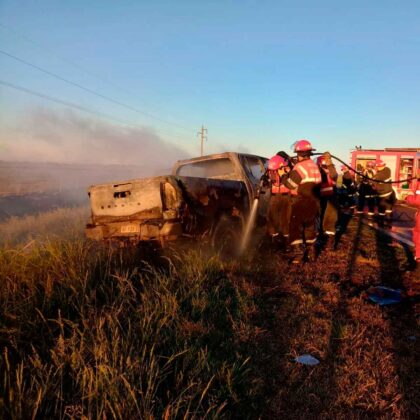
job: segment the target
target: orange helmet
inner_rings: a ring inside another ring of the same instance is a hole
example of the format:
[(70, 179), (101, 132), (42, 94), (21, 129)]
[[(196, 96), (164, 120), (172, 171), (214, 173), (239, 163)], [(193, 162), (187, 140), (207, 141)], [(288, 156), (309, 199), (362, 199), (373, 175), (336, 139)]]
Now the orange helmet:
[(294, 152), (306, 152), (315, 150), (317, 149), (313, 149), (312, 144), (307, 140), (303, 139), (294, 143)]
[(268, 169), (271, 170), (277, 170), (288, 165), (288, 161), (282, 157), (278, 155), (274, 155), (276, 156), (271, 157), (269, 161), (268, 162)]

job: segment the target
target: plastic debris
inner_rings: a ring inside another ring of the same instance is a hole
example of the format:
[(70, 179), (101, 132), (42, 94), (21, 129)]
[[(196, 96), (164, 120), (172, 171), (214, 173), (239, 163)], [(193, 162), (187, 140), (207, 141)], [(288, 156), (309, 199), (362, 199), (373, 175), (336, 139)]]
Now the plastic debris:
[(320, 363), (320, 361), (311, 355), (307, 354), (303, 354), (295, 358), (294, 360), (299, 363), (310, 366), (314, 366)]
[(376, 286), (378, 287), (373, 287), (368, 290), (368, 297), (371, 301), (380, 305), (381, 306), (395, 304), (400, 303), (403, 297), (401, 290), (389, 288), (384, 286)]

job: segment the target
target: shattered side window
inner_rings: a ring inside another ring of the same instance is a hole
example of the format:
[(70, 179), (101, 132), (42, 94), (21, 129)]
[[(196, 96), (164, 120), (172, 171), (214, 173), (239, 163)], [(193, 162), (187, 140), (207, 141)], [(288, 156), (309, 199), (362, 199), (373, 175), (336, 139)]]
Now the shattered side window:
[(227, 158), (223, 158), (219, 159), (215, 159), (204, 161), (194, 162), (186, 164), (178, 168), (177, 175), (182, 176), (210, 178), (235, 179), (237, 178), (234, 166), (231, 160)]
[(253, 180), (258, 181), (260, 180), (265, 171), (265, 168), (263, 162), (258, 158), (250, 157), (248, 156), (246, 157), (247, 169), (249, 176), (253, 178)]

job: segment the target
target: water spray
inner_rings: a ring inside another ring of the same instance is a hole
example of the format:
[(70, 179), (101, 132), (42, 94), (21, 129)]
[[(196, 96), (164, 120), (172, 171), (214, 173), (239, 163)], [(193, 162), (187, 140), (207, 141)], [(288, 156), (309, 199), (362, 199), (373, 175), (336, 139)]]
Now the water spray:
[(260, 180), (259, 184), (257, 188), (254, 200), (251, 206), (247, 222), (246, 223), (245, 228), (240, 247), (240, 254), (244, 253), (248, 246), (252, 231), (255, 224), (256, 219), (258, 211), (258, 206), (261, 194), (265, 194), (264, 190), (267, 184), (267, 170), (262, 176)]

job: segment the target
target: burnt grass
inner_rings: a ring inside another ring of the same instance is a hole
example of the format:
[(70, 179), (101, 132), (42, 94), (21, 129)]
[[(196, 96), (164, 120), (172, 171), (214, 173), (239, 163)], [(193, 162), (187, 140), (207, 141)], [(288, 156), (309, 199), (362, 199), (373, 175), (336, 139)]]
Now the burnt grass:
[[(420, 401), (418, 273), (405, 271), (408, 251), (353, 219), (342, 237), (337, 250), (327, 246), (315, 262), (299, 266), (289, 266), (287, 256), (273, 246), (257, 246), (242, 259), (227, 261), (190, 247), (161, 255), (148, 251), (110, 249), (79, 239), (39, 243), (0, 249), (0, 418), (199, 418), (392, 418), (418, 418)], [(380, 307), (366, 299), (369, 288), (378, 284), (404, 289), (404, 299), (400, 304)], [(309, 353), (321, 362), (312, 367), (296, 363), (294, 357)]]

